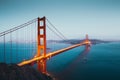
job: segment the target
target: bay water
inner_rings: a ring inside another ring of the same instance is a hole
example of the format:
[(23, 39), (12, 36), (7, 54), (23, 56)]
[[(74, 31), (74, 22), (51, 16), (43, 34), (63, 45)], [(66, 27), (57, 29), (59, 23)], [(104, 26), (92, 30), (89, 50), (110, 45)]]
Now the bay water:
[[(86, 48), (85, 46), (81, 46), (70, 50), (62, 53), (53, 57), (48, 60), (47, 61), (47, 69), (48, 73), (52, 76), (57, 80), (120, 80), (120, 42), (113, 42), (109, 43), (103, 43), (90, 46), (92, 47)], [(30, 44), (26, 45), (22, 44), (16, 45), (12, 45), (13, 49), (11, 53), (9, 50), (11, 45), (7, 44), (6, 43), (6, 56), (8, 53), (8, 57), (7, 55), (6, 60), (9, 64), (11, 61), (10, 62), (11, 58), (10, 52), (11, 54), (12, 53), (12, 57), (14, 57), (12, 60), (12, 62), (17, 63), (24, 59), (24, 57), (28, 59), (33, 57), (36, 53), (36, 46), (31, 47), (29, 46), (33, 44)], [(53, 47), (54, 46), (49, 45), (50, 51), (58, 50), (60, 48), (64, 48), (70, 46), (70, 44), (62, 43), (58, 43), (58, 44)], [(0, 61), (3, 62), (4, 62), (4, 54), (1, 53), (4, 53), (3, 47), (4, 49), (2, 42), (0, 45), (1, 46), (0, 51)], [(29, 50), (27, 50), (23, 47), (26, 47), (24, 46), (32, 48)], [(17, 60), (16, 56), (20, 57)], [(18, 47), (18, 49), (14, 49), (17, 47)], [(16, 53), (17, 51), (18, 55), (14, 53)], [(28, 54), (23, 54), (27, 52)], [(7, 48), (8, 47), (8, 50)]]
[(47, 63), (47, 69), (50, 74), (57, 80), (120, 80), (120, 42), (113, 42), (109, 43), (104, 43), (93, 45), (89, 48), (86, 49), (84, 46), (78, 47), (73, 49), (60, 54), (50, 59)]

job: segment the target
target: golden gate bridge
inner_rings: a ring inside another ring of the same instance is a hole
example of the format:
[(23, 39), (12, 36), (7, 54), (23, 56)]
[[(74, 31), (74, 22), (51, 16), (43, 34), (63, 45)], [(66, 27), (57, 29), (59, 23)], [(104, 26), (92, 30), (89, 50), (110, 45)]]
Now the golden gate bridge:
[[(88, 40), (88, 35), (86, 35), (86, 39), (81, 42), (77, 44), (72, 45), (64, 47), (63, 47), (60, 49), (56, 49), (56, 47), (50, 51), (47, 49), (52, 45), (48, 45), (51, 43), (55, 46), (57, 41), (60, 41), (54, 36), (50, 34), (52, 33), (53, 33), (62, 40), (66, 40), (67, 39), (52, 23), (45, 17), (39, 18), (39, 17), (25, 23), (21, 25), (10, 29), (6, 31), (0, 33), (0, 62), (9, 63), (15, 63), (19, 65), (17, 66), (22, 66), (30, 64), (31, 65), (37, 64), (37, 69), (44, 74), (47, 74), (47, 68), (46, 70), (47, 60), (48, 60), (52, 57), (56, 55), (61, 54), (61, 53), (77, 47), (85, 45), (87, 48), (91, 43), (89, 39)], [(49, 26), (50, 24), (51, 26), (51, 27)], [(51, 33), (50, 32), (51, 30)], [(52, 37), (49, 37), (50, 36)], [(53, 40), (54, 39), (56, 40)]]

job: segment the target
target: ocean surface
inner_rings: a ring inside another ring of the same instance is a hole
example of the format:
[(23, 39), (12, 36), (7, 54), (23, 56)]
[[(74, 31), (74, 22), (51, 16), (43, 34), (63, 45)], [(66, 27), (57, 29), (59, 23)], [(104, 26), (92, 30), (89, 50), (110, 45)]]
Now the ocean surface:
[[(70, 50), (62, 53), (51, 58), (47, 61), (47, 70), (49, 74), (57, 80), (120, 80), (120, 42), (112, 42), (110, 43), (102, 43), (94, 45), (90, 46), (92, 47), (86, 48), (85, 46), (81, 46)], [(16, 63), (21, 62), (22, 59), (23, 61), (25, 57), (26, 59), (26, 60), (33, 57), (35, 55), (36, 47), (34, 46), (29, 46), (33, 44), (25, 44), (27, 45), (22, 44), (12, 45), (12, 51), (10, 51), (11, 47), (9, 44), (6, 44), (6, 48), (5, 51), (7, 52), (4, 52), (4, 46), (1, 42), (0, 47), (0, 62), (2, 62), (6, 61), (8, 63), (12, 63), (10, 62)], [(47, 52), (55, 51), (53, 50), (58, 50), (59, 48), (63, 48), (71, 45), (69, 44), (59, 43), (61, 44), (54, 45), (54, 47), (51, 45), (48, 46), (50, 47), (47, 47), (51, 50)], [(5, 58), (4, 60), (4, 55), (8, 55)], [(27, 51), (26, 48), (26, 47), (29, 47)], [(18, 47), (17, 48), (17, 49), (14, 48)], [(13, 53), (12, 54), (12, 55), (9, 54)], [(6, 54), (1, 54), (4, 53)]]
[(120, 43), (118, 42), (112, 42), (110, 43), (104, 43), (93, 45), (89, 48), (86, 49), (84, 46), (78, 47), (71, 50), (67, 51), (52, 58), (47, 62), (47, 69), (50, 74), (57, 80), (120, 80)]

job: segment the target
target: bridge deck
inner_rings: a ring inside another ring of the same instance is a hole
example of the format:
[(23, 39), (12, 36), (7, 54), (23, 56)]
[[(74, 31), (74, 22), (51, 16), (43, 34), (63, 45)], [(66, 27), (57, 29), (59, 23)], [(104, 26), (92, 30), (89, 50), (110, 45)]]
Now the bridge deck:
[(28, 60), (22, 62), (17, 65), (20, 66), (21, 66), (29, 64), (33, 62), (35, 62), (43, 59), (47, 59), (52, 57), (56, 55), (66, 51), (77, 47), (80, 46), (88, 44), (90, 44), (89, 40), (88, 42), (83, 42), (79, 44), (76, 44), (66, 48), (55, 51), (50, 53), (46, 54), (46, 56), (35, 57), (35, 58)]

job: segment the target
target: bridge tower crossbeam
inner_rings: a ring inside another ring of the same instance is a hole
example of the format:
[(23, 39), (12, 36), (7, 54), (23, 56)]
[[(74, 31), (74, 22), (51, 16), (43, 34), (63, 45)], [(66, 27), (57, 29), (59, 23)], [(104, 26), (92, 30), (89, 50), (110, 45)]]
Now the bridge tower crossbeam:
[[(44, 56), (45, 58), (46, 54), (46, 21), (45, 17), (41, 18), (38, 17), (38, 42), (37, 40), (38, 44), (37, 49), (37, 53), (36, 57)], [(39, 71), (45, 74), (46, 72), (46, 59), (41, 59), (43, 60), (37, 61), (37, 66)]]

